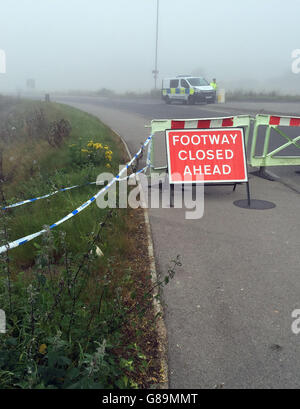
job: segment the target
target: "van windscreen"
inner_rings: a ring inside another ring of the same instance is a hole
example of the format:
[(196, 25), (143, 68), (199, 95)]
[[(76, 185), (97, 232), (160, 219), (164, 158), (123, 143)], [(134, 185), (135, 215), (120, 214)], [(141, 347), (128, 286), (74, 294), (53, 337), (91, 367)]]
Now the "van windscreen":
[(207, 81), (203, 78), (199, 77), (194, 77), (196, 78), (189, 78), (187, 79), (189, 83), (193, 86), (205, 86), (209, 85)]

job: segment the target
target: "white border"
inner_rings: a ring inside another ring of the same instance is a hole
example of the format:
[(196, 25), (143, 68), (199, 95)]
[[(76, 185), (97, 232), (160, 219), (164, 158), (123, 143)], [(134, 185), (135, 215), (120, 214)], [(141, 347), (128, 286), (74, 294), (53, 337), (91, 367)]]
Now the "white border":
[[(190, 184), (194, 183), (199, 184), (212, 184), (216, 183), (220, 184), (231, 183), (239, 183), (248, 182), (248, 173), (246, 157), (245, 151), (244, 130), (243, 128), (221, 127), (223, 128), (214, 128), (182, 129), (171, 129), (165, 130), (166, 137), (167, 151), (168, 166), (169, 176), (169, 184)], [(172, 178), (170, 162), (169, 138), (169, 132), (195, 132), (204, 131), (208, 132), (213, 131), (220, 131), (223, 130), (228, 130), (232, 131), (236, 130), (241, 131), (242, 137), (243, 152), (243, 156), (245, 171), (245, 179), (218, 180), (212, 180), (194, 181), (196, 180), (188, 181), (173, 181)]]

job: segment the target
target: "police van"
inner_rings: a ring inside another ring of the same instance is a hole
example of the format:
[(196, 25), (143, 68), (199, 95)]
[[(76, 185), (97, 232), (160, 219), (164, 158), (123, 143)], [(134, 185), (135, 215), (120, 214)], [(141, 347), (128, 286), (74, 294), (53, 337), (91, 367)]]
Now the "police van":
[(197, 77), (189, 75), (178, 75), (180, 76), (169, 78), (163, 79), (162, 84), (162, 99), (168, 104), (172, 103), (172, 101), (178, 101), (187, 104), (195, 104), (196, 102), (209, 103), (216, 103), (216, 90), (202, 77)]

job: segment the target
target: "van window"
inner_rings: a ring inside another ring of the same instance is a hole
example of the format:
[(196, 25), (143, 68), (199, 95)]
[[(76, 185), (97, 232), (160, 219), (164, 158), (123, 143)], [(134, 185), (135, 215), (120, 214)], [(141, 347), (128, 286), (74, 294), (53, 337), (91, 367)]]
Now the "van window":
[(189, 78), (188, 81), (192, 86), (205, 86), (209, 85), (207, 81), (203, 78), (199, 77), (198, 78), (194, 77), (196, 78)]
[(179, 83), (179, 80), (173, 79), (175, 80), (170, 80), (170, 88), (177, 88)]
[(190, 88), (190, 87), (187, 81), (183, 79), (181, 81), (181, 87), (186, 88)]

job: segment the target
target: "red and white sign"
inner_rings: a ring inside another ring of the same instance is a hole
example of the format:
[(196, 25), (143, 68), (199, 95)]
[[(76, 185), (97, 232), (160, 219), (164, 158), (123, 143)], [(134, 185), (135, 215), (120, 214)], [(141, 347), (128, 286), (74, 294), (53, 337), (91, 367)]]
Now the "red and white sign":
[(200, 129), (168, 130), (166, 132), (170, 184), (183, 183), (192, 183), (196, 182), (209, 183), (244, 182), (248, 181), (243, 129), (239, 128)]

